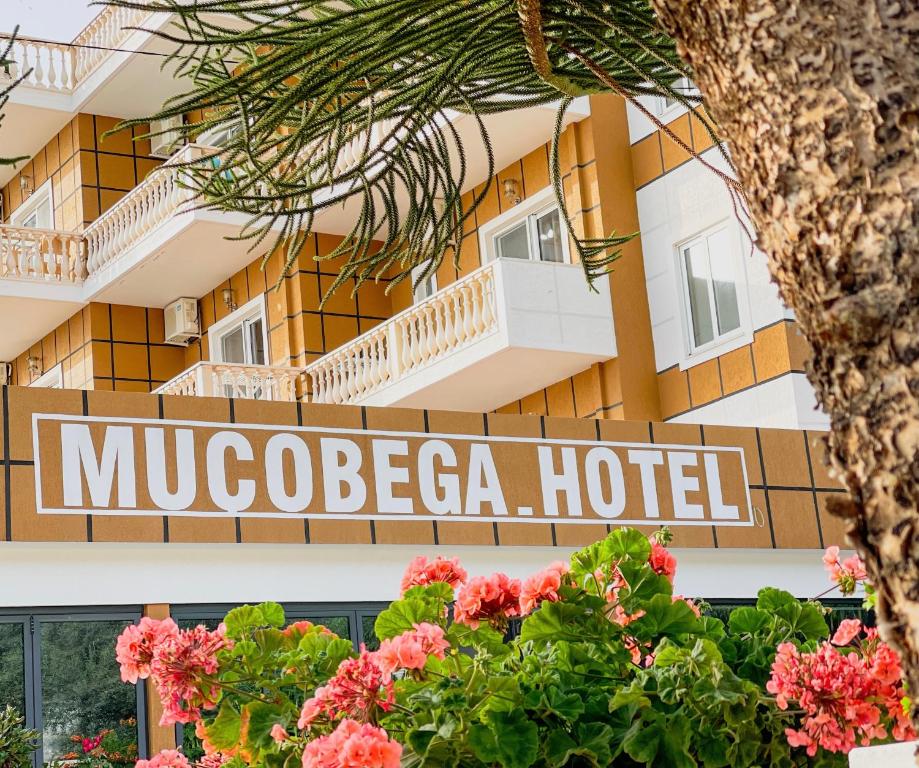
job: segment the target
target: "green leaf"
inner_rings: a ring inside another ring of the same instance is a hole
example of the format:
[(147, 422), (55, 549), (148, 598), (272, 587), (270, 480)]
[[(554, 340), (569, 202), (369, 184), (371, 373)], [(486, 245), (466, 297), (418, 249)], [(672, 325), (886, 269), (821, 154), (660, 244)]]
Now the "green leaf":
[(380, 613), (375, 622), (374, 629), (377, 636), (380, 640), (390, 639), (412, 629), (414, 624), (425, 622), (436, 623), (442, 620), (444, 604), (441, 600), (428, 600), (416, 598), (410, 598), (393, 602), (390, 607)]
[(628, 626), (639, 637), (650, 637), (673, 636), (681, 634), (693, 633), (700, 628), (699, 620), (688, 605), (682, 600), (673, 601), (669, 595), (659, 594), (654, 596), (647, 602), (644, 615)]
[(258, 607), (262, 615), (262, 622), (264, 626), (268, 626), (276, 628), (282, 628), (285, 624), (285, 615), (283, 607), (279, 604), (275, 602), (263, 602)]
[(536, 762), (539, 748), (538, 729), (535, 723), (530, 720), (519, 710), (509, 712), (491, 711), (487, 714), (487, 722), (495, 738), (497, 761), (505, 768), (528, 768)]
[(488, 726), (481, 724), (473, 724), (469, 729), (468, 740), (470, 747), (474, 753), (483, 763), (492, 764), (499, 760), (499, 755), (496, 736)]
[(216, 717), (206, 728), (208, 742), (213, 745), (215, 749), (229, 751), (238, 745), (241, 733), (241, 718), (240, 713), (236, 711), (229, 700), (223, 700)]
[(403, 599), (409, 598), (422, 599), (441, 600), (446, 603), (454, 601), (454, 589), (449, 584), (442, 582), (436, 582), (431, 584), (422, 586), (415, 586), (406, 591), (402, 598)]
[(647, 562), (651, 552), (651, 544), (645, 535), (636, 529), (627, 527), (614, 530), (607, 538), (604, 543), (609, 557), (615, 560), (633, 560), (643, 564)]
[(525, 619), (522, 624), (520, 638), (521, 642), (550, 642), (561, 639), (580, 639), (576, 629), (582, 621), (584, 611), (578, 606), (570, 603), (558, 602), (546, 602), (536, 611)]
[(576, 742), (565, 731), (560, 728), (556, 728), (551, 730), (543, 740), (543, 750), (548, 768), (561, 768), (567, 764), (577, 746)]
[(272, 747), (274, 742), (270, 734), (271, 729), (276, 723), (284, 724), (285, 717), (283, 709), (276, 705), (265, 702), (258, 701), (247, 703), (243, 709), (248, 713), (247, 743), (261, 750)]
[(227, 636), (234, 639), (240, 639), (249, 632), (263, 626), (264, 616), (257, 606), (249, 605), (242, 605), (230, 611), (226, 616), (224, 620)]
[(815, 605), (807, 603), (798, 603), (794, 606), (785, 606), (777, 610), (776, 614), (788, 621), (791, 629), (808, 640), (822, 640), (827, 638), (829, 634), (829, 629), (823, 614)]
[(487, 652), (490, 656), (503, 657), (511, 652), (510, 646), (505, 643), (503, 635), (486, 624), (482, 624), (475, 630), (463, 624), (453, 623), (447, 630), (447, 638), (453, 646), (471, 648)]
[(773, 621), (773, 616), (763, 610), (751, 607), (740, 607), (732, 611), (729, 617), (728, 624), (729, 629), (732, 634), (745, 634), (754, 635), (770, 626)]
[(637, 721), (628, 733), (623, 741), (623, 748), (630, 757), (637, 762), (649, 765), (653, 764), (657, 756), (662, 734), (662, 730), (658, 722), (650, 722)]
[(794, 604), (798, 602), (793, 595), (785, 591), (769, 587), (759, 590), (756, 608), (771, 613), (783, 606)]

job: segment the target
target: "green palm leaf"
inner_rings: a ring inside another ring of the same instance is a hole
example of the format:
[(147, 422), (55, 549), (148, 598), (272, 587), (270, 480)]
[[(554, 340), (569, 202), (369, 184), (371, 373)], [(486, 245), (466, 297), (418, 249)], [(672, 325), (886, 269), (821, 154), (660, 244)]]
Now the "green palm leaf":
[[(334, 252), (321, 258), (336, 260), (339, 276), (331, 290), (352, 279), (363, 280), (394, 274), (393, 285), (423, 263), (422, 280), (449, 254), (459, 263), (463, 226), (488, 192), (487, 183), (465, 207), (460, 197), (471, 185), (466, 157), (473, 151), (486, 153), (489, 178), (496, 172), (487, 116), (552, 103), (559, 104), (550, 167), (556, 197), (572, 233), (561, 184), (557, 147), (566, 108), (575, 97), (613, 91), (629, 99), (648, 94), (667, 95), (693, 107), (699, 99), (679, 93), (670, 84), (689, 73), (677, 57), (674, 44), (659, 28), (647, 1), (524, 0), (231, 0), (106, 0), (111, 5), (174, 13), (178, 23), (159, 34), (176, 46), (169, 63), (194, 85), (151, 118), (201, 114), (181, 130), (188, 139), (219, 125), (235, 131), (218, 156), (189, 164), (189, 181), (210, 208), (247, 213), (251, 219), (239, 237), (252, 239), (254, 248), (271, 236), (287, 242), (288, 268), (321, 212), (345, 204), (352, 206), (354, 226)], [(607, 237), (575, 240), (580, 260), (590, 281), (604, 273), (628, 237), (611, 233)], [(450, 118), (458, 112), (474, 116), (478, 128), (475, 148), (460, 137)]]

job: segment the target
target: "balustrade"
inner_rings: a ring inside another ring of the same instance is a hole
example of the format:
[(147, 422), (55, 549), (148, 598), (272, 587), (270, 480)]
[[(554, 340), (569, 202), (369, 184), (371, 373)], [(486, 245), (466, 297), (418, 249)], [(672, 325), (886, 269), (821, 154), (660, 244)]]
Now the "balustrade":
[(86, 266), (85, 245), (80, 235), (52, 230), (6, 226), (0, 225), (0, 277), (36, 280), (48, 282), (80, 283), (86, 278)]
[(155, 394), (222, 397), (276, 401), (297, 401), (298, 383), (302, 375), (301, 369), (285, 367), (206, 362), (201, 361), (155, 390)]
[(305, 371), (311, 383), (310, 401), (318, 403), (340, 404), (358, 402), (384, 387), (456, 352), (496, 331), (498, 327), (495, 295), (495, 264), (491, 263), (471, 273), (463, 279), (436, 293), (423, 302), (403, 312), (307, 367)]

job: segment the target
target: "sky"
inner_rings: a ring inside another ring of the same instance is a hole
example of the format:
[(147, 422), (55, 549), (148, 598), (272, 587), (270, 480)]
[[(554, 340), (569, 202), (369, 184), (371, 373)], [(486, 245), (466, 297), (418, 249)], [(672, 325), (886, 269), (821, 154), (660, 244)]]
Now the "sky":
[(89, 0), (0, 0), (0, 32), (10, 32), (18, 22), (21, 35), (55, 41), (69, 42), (95, 16), (101, 11), (102, 7), (98, 5), (90, 6)]

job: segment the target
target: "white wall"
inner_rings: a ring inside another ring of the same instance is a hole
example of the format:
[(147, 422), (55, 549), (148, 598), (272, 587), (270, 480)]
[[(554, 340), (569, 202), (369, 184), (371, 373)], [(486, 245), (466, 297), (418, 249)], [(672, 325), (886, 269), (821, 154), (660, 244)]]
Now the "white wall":
[(830, 425), (828, 416), (818, 409), (813, 389), (803, 374), (792, 373), (742, 391), (712, 403), (694, 409), (667, 421), (678, 423), (763, 427), (794, 429), (828, 430)]
[[(738, 256), (738, 278), (747, 284), (741, 288), (740, 303), (745, 305), (749, 330), (753, 331), (789, 316), (769, 275), (765, 254), (753, 247), (743, 228), (750, 225), (744, 216), (743, 227), (736, 217), (729, 193), (722, 180), (699, 162), (691, 161), (636, 191), (657, 370), (663, 370), (679, 363), (687, 363), (688, 347), (681, 303), (681, 281), (676, 245), (697, 234), (723, 222), (733, 231)], [(701, 156), (713, 166), (727, 172), (727, 163), (713, 147)], [(734, 347), (750, 342), (741, 339)], [(721, 353), (731, 350), (729, 345)]]
[[(296, 602), (389, 601), (398, 596), (399, 581), (407, 563), (417, 554), (458, 556), (471, 575), (488, 574), (499, 569), (521, 578), (571, 554), (571, 549), (544, 547), (426, 547), (378, 545), (272, 545), (38, 544), (0, 543), (0, 607), (73, 606), (161, 603), (194, 603), (274, 600)], [(679, 564), (675, 589), (680, 594), (704, 597), (752, 597), (761, 586), (783, 587), (801, 597), (813, 597), (828, 588), (819, 550), (674, 549)]]

